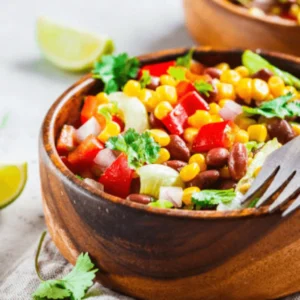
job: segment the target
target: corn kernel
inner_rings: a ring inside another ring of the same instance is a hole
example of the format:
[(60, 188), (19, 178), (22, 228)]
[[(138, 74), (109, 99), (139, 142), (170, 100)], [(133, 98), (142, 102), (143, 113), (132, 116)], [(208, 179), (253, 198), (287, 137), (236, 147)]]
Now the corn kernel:
[(192, 116), (188, 118), (188, 124), (191, 126), (196, 128), (200, 128), (204, 125), (211, 123), (211, 116), (209, 113), (209, 112), (202, 110), (197, 110)]
[(103, 92), (101, 92), (97, 94), (96, 97), (98, 101), (99, 106), (101, 104), (105, 104), (110, 102), (107, 94)]
[(177, 101), (177, 92), (175, 87), (173, 86), (166, 85), (162, 85), (156, 88), (156, 92), (160, 101), (166, 101), (173, 105), (175, 105)]
[(249, 126), (256, 124), (256, 121), (253, 119), (246, 117), (242, 117), (238, 116), (235, 120), (235, 122), (241, 129), (246, 130), (247, 130)]
[(254, 172), (253, 175), (255, 177), (257, 177), (259, 173), (260, 172), (262, 167), (260, 166), (261, 167), (257, 167)]
[(240, 131), (239, 129), (235, 136), (235, 142), (243, 143), (247, 143), (249, 140), (249, 136), (248, 132), (242, 129)]
[(220, 169), (220, 174), (221, 178), (225, 178), (227, 179), (231, 177), (228, 166), (225, 166)]
[(154, 114), (157, 119), (161, 120), (166, 116), (167, 116), (169, 112), (171, 112), (173, 108), (171, 104), (170, 103), (166, 101), (161, 101), (163, 102), (158, 103), (154, 110)]
[(172, 76), (168, 75), (161, 75), (160, 78), (160, 83), (161, 85), (176, 86), (177, 82), (176, 81)]
[(223, 99), (219, 101), (219, 104), (220, 108), (223, 108), (228, 101), (230, 101), (230, 99)]
[(186, 128), (184, 131), (183, 137), (185, 141), (191, 144), (192, 144), (194, 140), (198, 134), (199, 130), (197, 128), (189, 127), (190, 128)]
[(159, 145), (163, 147), (167, 146), (170, 142), (170, 136), (164, 131), (160, 129), (152, 129), (148, 131), (153, 138)]
[(247, 166), (251, 166), (250, 165), (253, 161), (253, 155), (251, 151), (252, 157), (249, 157), (247, 162)]
[(221, 63), (215, 66), (215, 67), (220, 70), (223, 71), (231, 69), (230, 68), (229, 64), (225, 63)]
[(242, 78), (239, 82), (236, 87), (236, 91), (238, 95), (241, 99), (243, 99), (246, 104), (250, 104), (251, 103), (252, 95), (252, 79), (250, 78)]
[(197, 187), (191, 187), (184, 189), (183, 192), (182, 200), (185, 205), (190, 205), (192, 204), (191, 199), (192, 199), (192, 195), (195, 193), (200, 192), (200, 189)]
[(300, 124), (295, 123), (291, 123), (291, 126), (296, 136), (299, 136), (300, 134)]
[(249, 189), (251, 185), (250, 183), (246, 183), (242, 185), (239, 189), (239, 191), (243, 194), (245, 194)]
[(269, 88), (268, 84), (264, 81), (260, 79), (256, 78), (257, 79), (253, 79), (252, 84), (252, 98), (256, 101), (265, 101), (269, 94)]
[(270, 91), (274, 97), (278, 97), (282, 95), (283, 95), (283, 93), (285, 86), (284, 82), (280, 77), (276, 76), (271, 76), (268, 81), (268, 84)]
[(235, 85), (241, 80), (241, 77), (239, 73), (234, 70), (226, 70), (221, 74), (220, 79), (221, 82), (230, 84)]
[(154, 94), (154, 91), (149, 89), (142, 89), (139, 95), (139, 99), (145, 106), (147, 102)]
[(193, 163), (197, 163), (200, 168), (201, 173), (202, 172), (206, 170), (207, 168), (206, 160), (204, 155), (199, 153), (192, 155), (189, 160), (189, 164)]
[(218, 114), (221, 108), (220, 107), (217, 103), (210, 103), (209, 106), (209, 113), (213, 115), (216, 114)]
[(144, 104), (148, 112), (153, 112), (155, 108), (158, 104), (160, 102), (160, 98), (158, 96), (155, 92), (153, 92), (151, 97), (150, 97), (146, 99), (145, 98), (145, 102)]
[(255, 124), (257, 125), (253, 125), (249, 126), (247, 130), (249, 135), (249, 139), (250, 141), (253, 140), (259, 142), (265, 142), (267, 138), (268, 134), (266, 126), (263, 124)]
[(157, 161), (154, 163), (159, 164), (161, 164), (169, 160), (170, 159), (170, 155), (169, 151), (165, 148), (160, 148), (159, 153), (159, 155)]
[(200, 168), (198, 164), (196, 163), (192, 163), (183, 167), (180, 171), (180, 175), (181, 179), (185, 182), (187, 182), (193, 179), (197, 176), (200, 171)]
[(239, 66), (234, 69), (234, 70), (239, 73), (241, 77), (248, 77), (249, 75), (249, 70), (244, 66)]
[(118, 123), (112, 121), (112, 122), (107, 123), (103, 131), (98, 135), (98, 139), (102, 142), (105, 143), (110, 137), (118, 135), (120, 133), (121, 129)]
[(123, 92), (127, 95), (133, 97), (139, 97), (141, 91), (141, 87), (140, 83), (136, 80), (129, 80), (125, 85), (123, 89)]
[(219, 100), (224, 99), (229, 99), (234, 100), (236, 96), (235, 94), (235, 90), (233, 85), (228, 83), (220, 83), (217, 88), (218, 90), (217, 96)]
[(225, 121), (220, 117), (222, 116), (216, 115), (212, 115), (211, 118), (211, 123), (216, 123)]
[(291, 94), (295, 96), (290, 100), (296, 100), (298, 98), (298, 94), (296, 89), (292, 86), (287, 86), (284, 88), (283, 95), (289, 94), (287, 93), (293, 93)]

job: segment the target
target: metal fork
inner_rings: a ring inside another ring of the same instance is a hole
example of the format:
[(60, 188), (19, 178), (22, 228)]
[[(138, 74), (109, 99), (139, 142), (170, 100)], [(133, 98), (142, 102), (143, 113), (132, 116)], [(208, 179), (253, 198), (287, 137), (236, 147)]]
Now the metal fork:
[(278, 209), (296, 196), (296, 200), (292, 203), (283, 211), (282, 216), (285, 217), (297, 209), (300, 205), (300, 193), (297, 197), (297, 195), (300, 191), (300, 136), (295, 138), (280, 148), (269, 155), (263, 165), (261, 170), (242, 200), (242, 205), (252, 198), (272, 180), (271, 184), (267, 188), (264, 193), (260, 198), (256, 205), (257, 208), (261, 206), (270, 200), (272, 196), (282, 189), (283, 189), (275, 201), (270, 205), (269, 210), (270, 213)]

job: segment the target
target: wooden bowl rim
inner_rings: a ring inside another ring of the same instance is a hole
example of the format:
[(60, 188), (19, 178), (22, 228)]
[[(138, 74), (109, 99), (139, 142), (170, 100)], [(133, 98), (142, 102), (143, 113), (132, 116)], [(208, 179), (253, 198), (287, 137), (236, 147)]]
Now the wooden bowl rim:
[[(91, 74), (87, 74), (70, 87), (54, 102), (44, 118), (41, 129), (41, 139), (42, 145), (52, 163), (62, 180), (67, 180), (70, 185), (81, 193), (98, 197), (112, 202), (118, 204), (143, 211), (146, 213), (162, 215), (172, 217), (202, 219), (222, 219), (258, 216), (269, 215), (268, 206), (258, 208), (246, 208), (238, 210), (226, 211), (193, 211), (174, 209), (162, 209), (149, 207), (145, 205), (132, 202), (128, 200), (120, 198), (96, 189), (90, 186), (75, 176), (65, 165), (58, 154), (55, 146), (54, 125), (60, 110), (71, 97), (85, 87), (95, 82)], [(181, 55), (190, 49), (187, 48), (179, 48), (175, 49), (164, 50), (139, 56), (138, 57), (142, 63), (146, 61), (149, 62), (159, 58), (175, 55)], [(300, 64), (300, 58), (290, 55), (267, 51), (262, 51), (258, 49), (254, 51), (281, 59), (288, 60)], [(245, 49), (223, 49), (207, 47), (194, 47), (195, 51), (200, 52), (215, 52), (222, 53), (235, 52), (238, 54), (242, 53)], [(281, 213), (279, 211), (274, 213)]]
[(266, 23), (274, 25), (278, 25), (284, 27), (294, 28), (298, 28), (298, 29), (300, 33), (300, 26), (292, 21), (291, 20), (287, 20), (283, 18), (274, 18), (274, 16), (270, 15), (260, 16), (256, 16), (252, 15), (248, 12), (246, 8), (240, 6), (223, 0), (209, 0), (211, 1), (234, 14), (237, 14), (241, 16), (249, 19), (258, 21), (262, 23)]

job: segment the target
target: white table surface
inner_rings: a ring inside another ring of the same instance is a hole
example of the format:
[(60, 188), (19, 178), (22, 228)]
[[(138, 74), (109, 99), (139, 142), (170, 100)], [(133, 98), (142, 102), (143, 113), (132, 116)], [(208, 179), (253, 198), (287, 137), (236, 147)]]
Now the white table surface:
[(194, 45), (185, 28), (181, 0), (90, 0), (86, 1), (78, 0), (10, 0), (1, 2), (0, 19), (0, 38), (1, 42), (0, 53), (0, 80), (1, 84), (0, 113), (0, 118), (6, 113), (10, 113), (6, 129), (0, 129), (0, 160), (25, 160), (29, 162), (29, 176), (27, 185), (21, 197), (11, 205), (0, 212), (0, 279), (5, 272), (38, 238), (45, 227), (42, 209), (38, 168), (38, 156), (37, 149), (39, 129), (45, 113), (53, 102), (67, 87), (78, 79), (80, 75), (62, 72), (51, 65), (41, 57), (35, 39), (35, 21), (38, 16), (46, 16), (64, 23), (94, 32), (109, 34), (114, 39), (118, 52), (126, 51), (132, 55), (136, 55), (161, 49)]

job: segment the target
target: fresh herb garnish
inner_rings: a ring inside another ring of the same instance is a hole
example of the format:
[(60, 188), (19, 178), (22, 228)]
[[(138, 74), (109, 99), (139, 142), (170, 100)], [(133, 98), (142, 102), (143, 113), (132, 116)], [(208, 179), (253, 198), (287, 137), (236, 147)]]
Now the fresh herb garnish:
[(176, 59), (176, 66), (182, 66), (188, 69), (190, 69), (192, 58), (194, 51), (194, 49), (190, 49), (187, 53), (186, 55), (179, 57)]
[(285, 117), (289, 117), (300, 116), (300, 102), (298, 101), (288, 102), (295, 96), (291, 93), (288, 93), (287, 95), (279, 97), (271, 101), (265, 102), (261, 105), (259, 107), (253, 108), (245, 106), (243, 106), (243, 112), (248, 114), (251, 115), (261, 115), (267, 118), (280, 117), (278, 118), (284, 119)]
[(131, 128), (126, 131), (124, 135), (120, 135), (112, 137), (106, 142), (106, 147), (113, 150), (117, 150), (125, 153), (128, 157), (128, 163), (130, 167), (135, 169), (145, 164), (146, 163), (150, 164), (154, 163), (157, 159), (159, 155), (160, 145), (154, 141), (149, 132), (145, 132), (141, 134), (137, 133), (134, 129)]
[(33, 294), (33, 299), (39, 300), (44, 299), (68, 299), (79, 300), (83, 299), (88, 288), (93, 285), (93, 280), (95, 277), (95, 273), (99, 270), (93, 269), (94, 265), (91, 261), (89, 257), (88, 253), (83, 254), (83, 253), (78, 256), (77, 261), (75, 266), (70, 273), (61, 279), (52, 279), (47, 281), (43, 280), (40, 274), (38, 264), (38, 259), (41, 249), (42, 244), (46, 234), (46, 232), (44, 232), (41, 237), (38, 247), (37, 253), (35, 259), (35, 265), (37, 274), (41, 281), (40, 285), (37, 289)]
[(213, 86), (207, 82), (203, 81), (205, 80), (202, 80), (194, 82), (194, 85), (196, 89), (199, 93), (203, 94), (207, 97), (209, 97), (209, 92), (213, 92)]
[(113, 101), (112, 102), (105, 104), (100, 105), (98, 108), (98, 114), (100, 114), (105, 118), (106, 122), (108, 122), (112, 121), (112, 115), (116, 115), (118, 112), (119, 111), (117, 102)]
[(250, 141), (246, 143), (245, 146), (247, 150), (248, 154), (249, 153), (258, 149), (264, 145), (263, 141), (262, 143), (259, 143), (255, 141)]
[(85, 179), (81, 176), (77, 174), (74, 176), (76, 177), (80, 180), (84, 180)]
[(136, 78), (139, 68), (139, 60), (135, 57), (130, 58), (127, 53), (123, 53), (115, 56), (111, 55), (104, 55), (99, 62), (96, 63), (92, 72), (95, 78), (101, 79), (104, 84), (104, 92), (108, 93), (108, 94), (113, 92), (120, 91), (129, 79)]
[(148, 204), (148, 206), (156, 208), (163, 208), (168, 209), (166, 208), (171, 208), (173, 207), (173, 203), (167, 200), (159, 199), (161, 200), (158, 200), (154, 202)]
[(142, 73), (142, 77), (141, 75), (140, 82), (141, 88), (145, 88), (147, 85), (151, 83), (151, 76), (149, 71), (147, 70), (143, 70)]
[(250, 208), (254, 208), (259, 200), (259, 198), (257, 198), (253, 199), (249, 204), (248, 207)]
[(213, 207), (221, 203), (227, 204), (229, 203), (235, 198), (236, 194), (234, 190), (233, 189), (229, 189), (227, 190), (204, 190), (193, 194), (192, 197), (192, 202), (202, 208), (208, 208)]
[(187, 80), (186, 79), (186, 70), (180, 67), (169, 67), (168, 71), (166, 72), (171, 76), (176, 80), (181, 81)]

